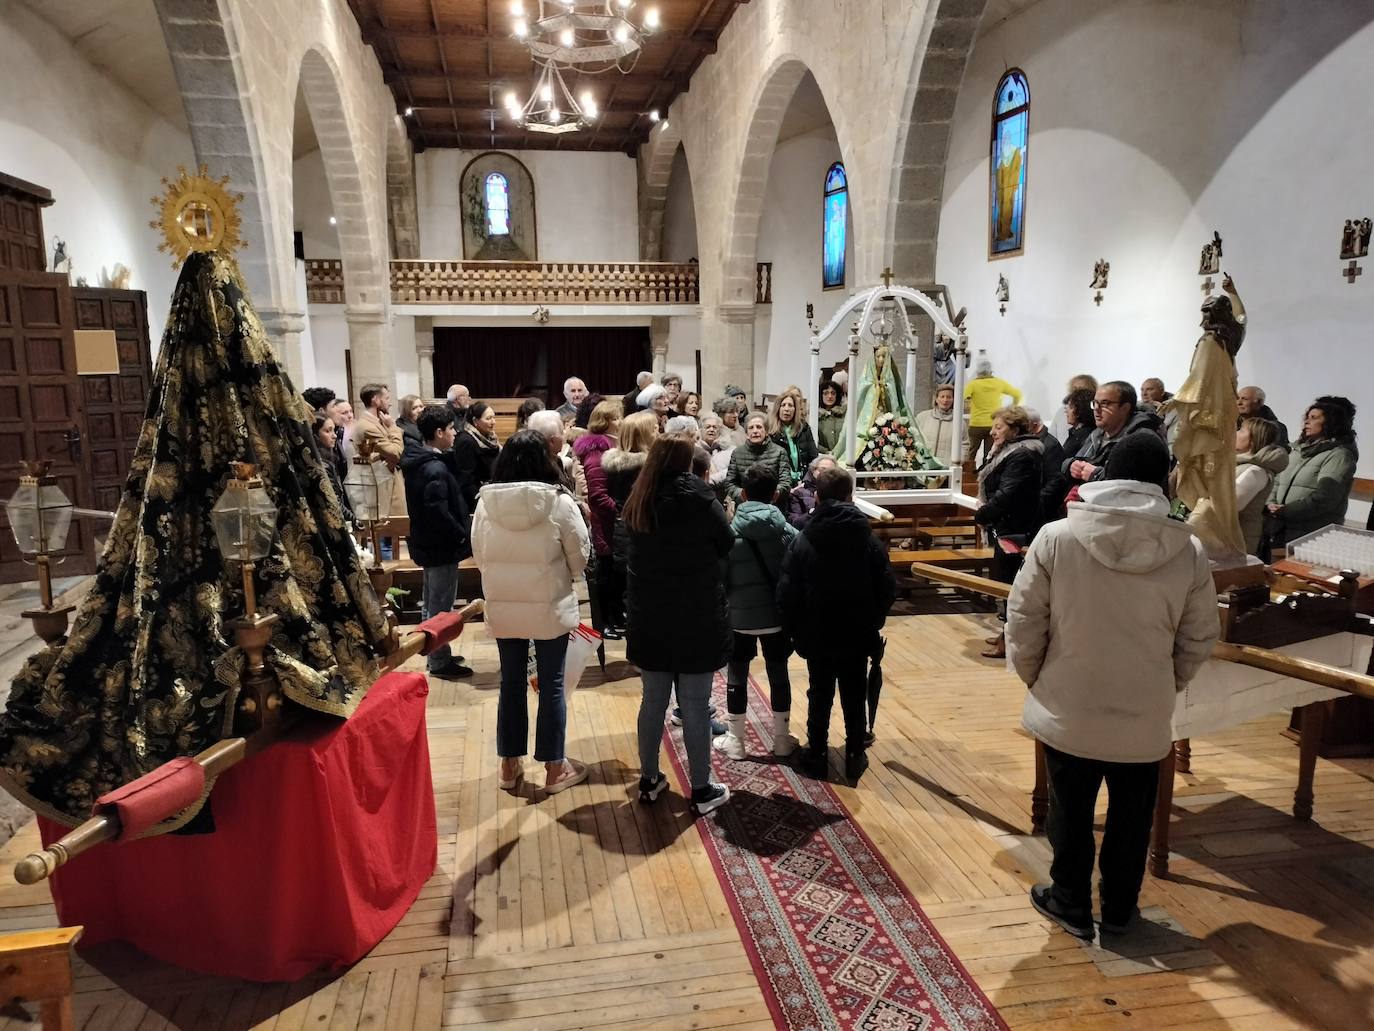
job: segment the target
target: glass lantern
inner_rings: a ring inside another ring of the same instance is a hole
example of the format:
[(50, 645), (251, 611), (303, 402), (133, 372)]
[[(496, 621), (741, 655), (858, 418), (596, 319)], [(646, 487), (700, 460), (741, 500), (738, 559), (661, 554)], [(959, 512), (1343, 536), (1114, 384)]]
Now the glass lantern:
[(244, 463), (235, 463), (235, 478), (228, 482), (224, 491), (211, 510), (211, 518), (220, 552), (226, 560), (247, 563), (260, 561), (268, 555), (275, 535), (278, 513), (253, 465)]
[(391, 511), (394, 474), (385, 461), (358, 453), (351, 461), (344, 485), (354, 516), (360, 523), (367, 524), (389, 519)]
[(48, 472), (50, 462), (24, 462), (25, 469), (15, 493), (6, 503), (6, 513), (18, 547), (24, 555), (46, 555), (61, 551), (65, 546), (73, 513), (73, 505)]

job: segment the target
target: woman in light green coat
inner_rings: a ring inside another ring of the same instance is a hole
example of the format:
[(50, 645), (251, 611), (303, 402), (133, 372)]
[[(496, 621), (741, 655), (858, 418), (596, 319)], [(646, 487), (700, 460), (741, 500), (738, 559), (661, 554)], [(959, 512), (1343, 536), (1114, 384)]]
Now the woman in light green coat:
[(1296, 444), (1288, 466), (1275, 479), (1266, 510), (1276, 533), (1271, 534), (1272, 543), (1290, 542), (1330, 524), (1344, 522), (1358, 458), (1353, 421), (1356, 407), (1345, 397), (1325, 396), (1317, 399), (1306, 413), (1302, 435)]

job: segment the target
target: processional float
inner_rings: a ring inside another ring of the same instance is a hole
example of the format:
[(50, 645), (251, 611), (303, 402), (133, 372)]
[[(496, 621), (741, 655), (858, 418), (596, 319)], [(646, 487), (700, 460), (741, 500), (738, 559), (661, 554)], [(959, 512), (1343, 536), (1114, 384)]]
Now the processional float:
[[(183, 264), (156, 367), (150, 404), (120, 502), (89, 591), (67, 630), (72, 608), (53, 599), (49, 554), (60, 549), (74, 510), (40, 465), (31, 465), (7, 511), (21, 549), (37, 564), (42, 605), (29, 615), (45, 645), (18, 674), (0, 726), (0, 785), (39, 814), (49, 844), (16, 865), (16, 880), (35, 884), (103, 841), (172, 841), (171, 832), (219, 830), (212, 794), (218, 779), (252, 756), (260, 767), (275, 746), (324, 751), (339, 728), (359, 725), (367, 695), (404, 661), (455, 639), (482, 603), (439, 616), (402, 636), (384, 601), (389, 576), (376, 559), (375, 534), (390, 494), (389, 471), (371, 454), (356, 458), (343, 480), (359, 531), (373, 535), (373, 559), (369, 568), (312, 432), (310, 411), (289, 382), (249, 300), (231, 251), (240, 244), (234, 198), (202, 168), (194, 176), (183, 170), (158, 203), (167, 249)], [(298, 875), (299, 848), (266, 849), (252, 872), (263, 878)], [(386, 688), (415, 711), (422, 740), (424, 680), (410, 675)], [(422, 742), (403, 758), (414, 771), (413, 785), (429, 786), (428, 753)], [(416, 789), (405, 802), (432, 825), (433, 792)], [(322, 880), (351, 860), (320, 854), (309, 859)], [(352, 952), (382, 926), (375, 918), (366, 930), (344, 929)], [(424, 883), (434, 864), (417, 852), (407, 877)], [(284, 786), (248, 810), (291, 806)], [(387, 903), (395, 912), (409, 886), (398, 877)], [(300, 966), (261, 966), (263, 980)], [(341, 883), (356, 871), (339, 869)]]
[[(871, 426), (860, 425), (855, 370), (864, 358), (863, 377), (872, 361), (875, 388), (889, 377), (903, 396), (888, 400), (907, 411), (915, 411), (914, 385), (916, 377), (917, 337), (906, 308), (912, 304), (931, 319), (936, 337), (945, 341), (953, 360), (954, 426), (963, 426), (964, 413), (963, 385), (968, 361), (968, 338), (964, 326), (965, 310), (954, 311), (947, 288), (937, 285), (912, 287), (893, 283), (891, 269), (886, 269), (882, 283), (857, 292), (846, 299), (822, 329), (811, 328), (808, 409), (813, 433), (817, 432), (822, 347), (849, 321), (850, 402), (846, 407), (844, 438), (838, 460), (855, 471), (858, 501), (875, 505), (951, 505), (974, 510), (978, 502), (961, 491), (961, 434), (953, 434), (949, 455), (938, 455), (939, 466), (873, 470), (858, 468)], [(896, 373), (894, 347), (904, 351), (905, 377)], [(882, 481), (888, 489), (878, 490), (876, 481)]]

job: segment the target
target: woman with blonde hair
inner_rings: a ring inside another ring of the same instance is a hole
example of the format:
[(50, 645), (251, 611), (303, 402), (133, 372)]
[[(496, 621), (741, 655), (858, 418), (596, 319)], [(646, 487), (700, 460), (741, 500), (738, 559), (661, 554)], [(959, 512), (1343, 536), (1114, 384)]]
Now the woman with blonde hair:
[(813, 434), (807, 421), (806, 402), (798, 386), (790, 385), (776, 397), (770, 410), (767, 425), (769, 434), (787, 456), (788, 463), (780, 487), (785, 490), (799, 483), (819, 453)]
[(410, 441), (414, 441), (417, 446), (423, 446), (424, 442), (420, 434), (416, 420), (424, 407), (424, 401), (415, 394), (401, 396), (397, 409), (396, 422), (401, 428), (408, 447)]
[[(615, 515), (612, 526), (609, 588), (603, 601), (610, 613), (618, 615), (624, 597), (628, 543), (623, 517), (625, 504), (644, 466), (651, 446), (658, 435), (658, 416), (652, 409), (628, 415), (619, 423), (618, 445), (602, 454), (601, 463), (605, 476), (606, 490), (615, 506)], [(622, 635), (616, 620), (602, 636), (610, 640), (620, 640)]]
[(722, 806), (730, 796), (728, 788), (712, 779), (710, 699), (713, 676), (729, 659), (733, 640), (728, 619), (722, 561), (735, 543), (727, 518), (710, 485), (691, 473), (694, 446), (685, 434), (669, 434), (656, 439), (624, 508), (630, 561), (626, 600), (627, 622), (627, 659), (640, 668), (644, 688), (637, 722), (641, 767), (638, 796), (641, 803), (652, 803), (669, 785), (659, 765), (664, 720), (675, 683), (682, 715), (684, 747), (687, 752), (693, 810), (700, 816)]
[(619, 627), (623, 626), (622, 600), (624, 584), (618, 581), (614, 572), (612, 546), (617, 505), (609, 493), (603, 459), (616, 446), (622, 418), (622, 402), (618, 399), (600, 401), (591, 411), (583, 434), (573, 444), (573, 455), (581, 466), (586, 486), (586, 499), (592, 514), (589, 523), (595, 558), (595, 569), (591, 582), (593, 625), (604, 637), (619, 638)]
[(1278, 424), (1263, 418), (1243, 418), (1236, 434), (1236, 498), (1239, 521), (1248, 554), (1258, 556), (1263, 530), (1264, 511), (1275, 478), (1287, 468), (1290, 460), (1290, 451), (1281, 445)]

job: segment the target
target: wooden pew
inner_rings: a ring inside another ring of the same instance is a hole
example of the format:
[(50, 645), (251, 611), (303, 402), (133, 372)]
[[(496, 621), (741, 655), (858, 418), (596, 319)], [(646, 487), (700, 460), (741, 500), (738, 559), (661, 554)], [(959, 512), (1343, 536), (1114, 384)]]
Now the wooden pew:
[(46, 1031), (73, 1031), (76, 1027), (72, 1006), (73, 980), (72, 960), (74, 945), (84, 928), (77, 926), (47, 930), (27, 931), (0, 936), (0, 1001), (7, 1003), (17, 1000), (40, 1003), (42, 1026)]

